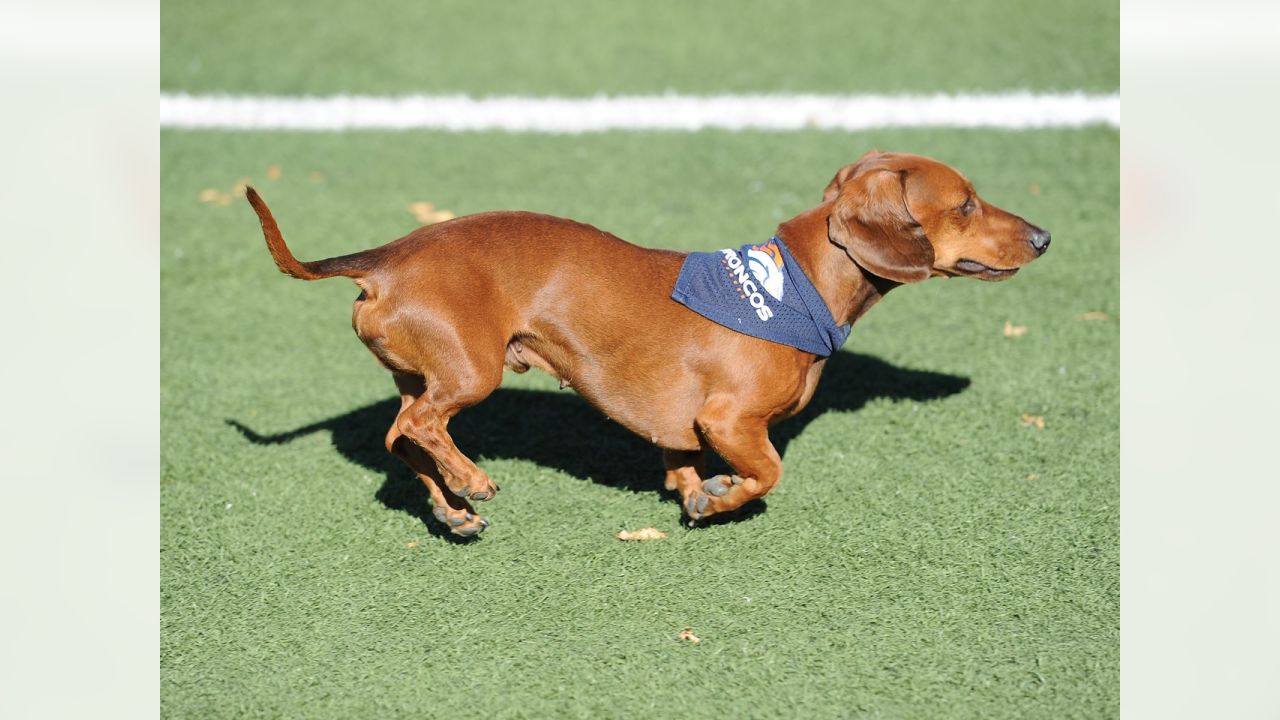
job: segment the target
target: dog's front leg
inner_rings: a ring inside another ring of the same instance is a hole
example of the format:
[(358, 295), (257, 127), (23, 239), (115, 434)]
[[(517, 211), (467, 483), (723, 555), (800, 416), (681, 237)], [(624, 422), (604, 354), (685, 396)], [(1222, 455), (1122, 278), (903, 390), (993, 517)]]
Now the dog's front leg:
[(703, 437), (713, 450), (723, 458), (735, 472), (732, 476), (719, 475), (701, 482), (681, 486), (684, 508), (689, 517), (694, 520), (737, 509), (744, 504), (768, 493), (780, 479), (782, 471), (781, 459), (768, 437), (767, 422), (760, 418), (736, 417), (727, 409), (711, 409), (699, 415), (697, 423)]

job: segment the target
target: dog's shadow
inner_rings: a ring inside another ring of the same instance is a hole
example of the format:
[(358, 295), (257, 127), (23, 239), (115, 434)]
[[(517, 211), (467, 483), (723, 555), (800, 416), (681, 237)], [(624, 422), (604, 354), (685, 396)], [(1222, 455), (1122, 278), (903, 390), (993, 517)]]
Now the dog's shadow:
[[(474, 459), (520, 459), (563, 471), (573, 476), (633, 492), (657, 492), (676, 497), (662, 488), (664, 473), (660, 453), (653, 445), (606, 418), (570, 390), (548, 391), (500, 388), (481, 403), (459, 414), (449, 423), (449, 431), (459, 448)], [(375, 497), (387, 508), (403, 511), (420, 519), (433, 535), (454, 540), (431, 516), (427, 490), (412, 472), (385, 451), (383, 439), (401, 405), (397, 396), (289, 431), (263, 435), (233, 419), (226, 420), (251, 442), (262, 445), (280, 444), (319, 431), (329, 431), (335, 448), (346, 458), (386, 477)], [(780, 455), (785, 455), (787, 445), (815, 418), (829, 411), (856, 411), (873, 399), (929, 401), (960, 393), (971, 383), (966, 377), (928, 371), (899, 368), (871, 356), (839, 351), (829, 359), (813, 399), (803, 412), (771, 428), (770, 436)], [(757, 501), (727, 519), (742, 519), (759, 513), (764, 505)], [(709, 468), (725, 471), (719, 460), (710, 458)], [(499, 486), (509, 479), (494, 477)]]

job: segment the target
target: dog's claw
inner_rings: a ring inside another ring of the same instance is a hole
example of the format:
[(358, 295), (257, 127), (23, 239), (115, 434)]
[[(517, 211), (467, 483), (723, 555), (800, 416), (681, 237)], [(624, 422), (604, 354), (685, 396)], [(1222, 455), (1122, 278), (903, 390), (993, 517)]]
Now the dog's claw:
[(484, 491), (479, 491), (481, 492), (476, 492), (471, 495), (471, 499), (479, 501), (487, 500), (490, 496), (488, 492)]
[(449, 518), (448, 521), (449, 524), (456, 527), (462, 525), (466, 520), (461, 517), (454, 516)]
[(731, 485), (726, 483), (723, 475), (719, 475), (704, 481), (702, 487), (705, 492), (718, 497), (726, 495), (731, 490)]

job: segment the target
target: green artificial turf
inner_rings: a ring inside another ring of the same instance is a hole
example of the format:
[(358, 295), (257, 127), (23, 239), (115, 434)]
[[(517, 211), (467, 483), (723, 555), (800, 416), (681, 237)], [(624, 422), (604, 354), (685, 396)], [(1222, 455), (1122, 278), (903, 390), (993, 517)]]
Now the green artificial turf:
[(312, 0), (166, 0), (162, 12), (162, 89), (187, 92), (354, 93), (458, 92), (476, 94), (567, 94), (685, 92), (868, 92), (1003, 91), (1021, 89), (1115, 91), (1119, 81), (1119, 4), (1111, 0), (1036, 2), (993, 0), (941, 3), (929, 0), (688, 2), (684, 0), (625, 2), (516, 0), (502, 3), (447, 0), (427, 2)]
[[(167, 717), (747, 717), (1054, 718), (1114, 716), (1118, 711), (1118, 132), (1092, 129), (1036, 132), (942, 131), (544, 135), (405, 133), (332, 134), (165, 132), (162, 137), (162, 710)], [(416, 227), (406, 204), (425, 200), (457, 213), (520, 207), (579, 218), (646, 246), (709, 249), (768, 238), (777, 222), (814, 205), (835, 169), (872, 147), (927, 153), (963, 169), (986, 198), (1053, 231), (1053, 248), (1009, 283), (934, 280), (895, 291), (859, 325), (821, 384), (812, 410), (774, 429), (787, 472), (762, 509), (736, 521), (688, 531), (662, 487), (659, 454), (538, 373), (507, 377), (503, 389), (450, 425), (459, 443), (503, 488), (482, 510), (494, 524), (474, 543), (455, 543), (436, 528), (418, 481), (382, 451), (382, 437), (396, 410), (392, 383), (350, 331), (348, 312), (358, 289), (343, 279), (304, 284), (276, 272), (249, 206), (201, 204), (199, 193), (253, 177), (298, 256), (308, 260), (381, 244)], [(650, 526), (670, 534), (656, 543), (621, 543), (613, 533)], [(166, 59), (166, 82), (192, 76)], [(1005, 321), (1028, 327), (1021, 338), (1003, 335)], [(1023, 424), (1022, 414), (1044, 416), (1044, 430)], [(676, 640), (687, 626), (702, 643)]]
[[(1118, 714), (1118, 144), (1115, 129), (1049, 131), (898, 130), (861, 133), (611, 133), (582, 136), (363, 132), (346, 134), (170, 132), (162, 133), (161, 707), (167, 717), (659, 718), (682, 717), (1091, 718)], [(202, 204), (200, 195), (251, 178), (271, 205), (293, 249), (308, 260), (388, 242), (417, 226), (406, 205), (422, 200), (457, 213), (525, 208), (585, 220), (642, 245), (709, 250), (767, 238), (778, 222), (815, 204), (835, 169), (873, 147), (931, 154), (969, 174), (984, 197), (1053, 231), (1051, 252), (1006, 284), (935, 280), (896, 291), (870, 313), (831, 363), (810, 409), (772, 431), (787, 466), (781, 486), (742, 519), (688, 531), (662, 481), (659, 454), (541, 374), (508, 375), (502, 390), (450, 423), (455, 439), (503, 488), (482, 510), (494, 524), (475, 542), (457, 543), (433, 523), (421, 484), (381, 448), (398, 404), (389, 378), (349, 330), (354, 284), (342, 279), (304, 284), (276, 272), (247, 203)], [(1116, 90), (1119, 64), (1117, 3), (745, 2), (189, 2), (163, 4), (161, 88), (173, 92), (552, 94)], [(613, 534), (652, 525), (669, 534), (663, 541), (622, 544)], [(1004, 337), (1005, 321), (1028, 328), (1022, 337)], [(1044, 430), (1023, 424), (1023, 414), (1044, 417)], [(687, 626), (702, 643), (676, 639)]]

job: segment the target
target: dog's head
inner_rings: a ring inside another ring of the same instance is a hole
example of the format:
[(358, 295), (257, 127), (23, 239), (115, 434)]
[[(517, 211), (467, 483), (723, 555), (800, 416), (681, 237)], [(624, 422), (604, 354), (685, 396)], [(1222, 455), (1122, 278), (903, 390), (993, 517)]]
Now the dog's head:
[(1043, 254), (1050, 243), (1050, 233), (982, 200), (965, 177), (944, 163), (916, 155), (871, 151), (854, 163), (841, 168), (824, 191), (823, 201), (830, 204), (827, 232), (831, 241), (842, 247), (857, 264), (870, 273), (900, 283), (918, 282), (932, 276), (971, 276), (986, 280), (1002, 280), (1013, 276), (1019, 268)]

